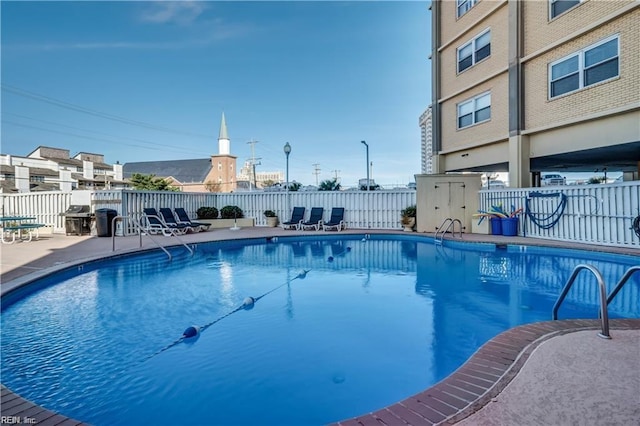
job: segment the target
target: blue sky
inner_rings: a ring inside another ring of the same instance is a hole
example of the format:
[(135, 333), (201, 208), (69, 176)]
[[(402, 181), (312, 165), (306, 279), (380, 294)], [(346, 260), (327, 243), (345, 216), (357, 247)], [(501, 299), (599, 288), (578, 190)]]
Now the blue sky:
[(430, 103), (430, 14), (427, 1), (283, 2), (1, 2), (2, 46), (2, 154), (25, 155), (40, 145), (67, 148), (73, 155), (80, 151), (104, 154), (107, 163), (198, 158), (216, 154), (221, 113), (225, 113), (233, 155), (238, 156), (238, 167), (252, 156), (249, 141), (256, 139), (255, 156), (261, 159), (257, 171), (285, 170), (284, 143), (291, 143), (290, 179), (315, 185), (314, 164), (319, 164), (319, 181), (338, 176), (346, 187), (366, 176), (365, 147), (359, 141), (368, 141), (373, 179), (384, 185), (406, 185), (420, 169), (420, 131), (417, 119)]

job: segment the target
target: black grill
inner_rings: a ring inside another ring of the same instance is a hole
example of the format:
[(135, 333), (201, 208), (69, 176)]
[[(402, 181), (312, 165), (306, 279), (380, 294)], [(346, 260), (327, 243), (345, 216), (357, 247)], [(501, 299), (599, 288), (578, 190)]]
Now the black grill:
[(89, 205), (70, 205), (64, 213), (60, 213), (60, 215), (65, 217), (65, 227), (66, 235), (83, 235), (90, 234), (91, 230), (90, 226), (93, 215), (91, 214)]

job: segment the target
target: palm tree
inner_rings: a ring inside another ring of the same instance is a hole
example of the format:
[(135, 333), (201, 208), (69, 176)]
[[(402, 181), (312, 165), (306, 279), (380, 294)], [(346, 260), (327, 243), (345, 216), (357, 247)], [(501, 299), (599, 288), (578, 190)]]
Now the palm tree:
[(341, 187), (336, 178), (332, 179), (330, 179), (323, 181), (319, 184), (319, 191), (339, 191)]

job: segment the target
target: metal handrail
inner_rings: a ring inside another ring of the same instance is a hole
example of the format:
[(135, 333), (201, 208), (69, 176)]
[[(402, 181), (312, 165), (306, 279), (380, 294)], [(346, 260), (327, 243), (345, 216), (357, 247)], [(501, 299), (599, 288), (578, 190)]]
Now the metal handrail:
[[(115, 216), (112, 221), (112, 251), (115, 251), (115, 224), (117, 220), (124, 219), (130, 219), (139, 236), (139, 247), (142, 247), (142, 237), (143, 233), (159, 248), (166, 253), (170, 260), (172, 260), (172, 256), (169, 251), (164, 248), (148, 231), (139, 221), (134, 221), (131, 217), (127, 216)], [(190, 247), (174, 233), (172, 233), (169, 235), (176, 237), (184, 247), (188, 250), (191, 255), (195, 254), (194, 253), (193, 249)]]
[(567, 294), (581, 270), (585, 269), (591, 272), (596, 278), (598, 283), (600, 295), (600, 307), (601, 327), (602, 329), (598, 336), (606, 339), (611, 339), (609, 332), (609, 327), (607, 303), (606, 287), (602, 276), (598, 269), (591, 265), (579, 264), (574, 269), (572, 274), (563, 289), (553, 308), (552, 315), (552, 320), (557, 320), (557, 313), (560, 306), (564, 300)]
[(636, 272), (640, 271), (640, 266), (633, 266), (628, 269), (609, 295), (606, 300), (607, 306), (617, 294), (632, 275)]
[[(180, 238), (178, 236), (175, 229), (173, 229), (166, 225), (165, 220), (155, 215), (147, 215), (146, 213), (141, 216), (146, 218), (151, 217), (155, 218), (164, 226), (161, 231), (162, 231), (163, 235), (166, 235), (174, 237), (189, 251), (192, 256), (195, 252)], [(153, 240), (150, 235), (150, 233), (147, 229), (146, 235), (150, 237)], [(140, 223), (140, 230), (144, 229)], [(166, 233), (168, 230), (169, 234)], [(155, 243), (160, 245), (157, 242)]]
[[(118, 220), (131, 220), (132, 218), (128, 216), (124, 216), (116, 215), (112, 220), (112, 228), (111, 226), (112, 233), (112, 251), (115, 251), (115, 238), (116, 234), (115, 229), (116, 229), (115, 225)], [(139, 246), (141, 249), (142, 245), (142, 233), (138, 231), (139, 239)], [(137, 225), (135, 221), (132, 221), (132, 222), (135, 228), (139, 231), (140, 228), (138, 224)], [(123, 232), (124, 234), (124, 229)]]
[[(453, 228), (452, 233), (453, 237), (455, 237), (455, 223), (459, 223), (460, 227), (459, 235), (462, 239), (462, 229), (463, 227), (461, 221), (458, 219), (446, 218), (436, 232), (435, 237), (435, 243), (442, 243), (445, 235), (449, 230)], [(441, 236), (439, 241), (438, 236), (442, 228), (448, 223), (447, 228), (443, 231)]]

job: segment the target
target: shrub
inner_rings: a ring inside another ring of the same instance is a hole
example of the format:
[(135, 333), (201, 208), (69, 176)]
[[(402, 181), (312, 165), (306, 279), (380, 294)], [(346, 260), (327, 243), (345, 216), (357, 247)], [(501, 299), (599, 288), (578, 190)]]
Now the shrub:
[(199, 207), (196, 213), (198, 219), (217, 219), (218, 217), (218, 209), (214, 207)]
[(221, 218), (226, 219), (243, 218), (244, 216), (242, 209), (237, 206), (225, 206), (220, 210), (221, 216)]
[(276, 213), (274, 211), (270, 210), (265, 210), (264, 212), (264, 216), (267, 217), (276, 217)]
[(416, 205), (412, 205), (407, 207), (401, 211), (401, 216), (404, 217), (416, 217), (416, 214), (417, 210)]

